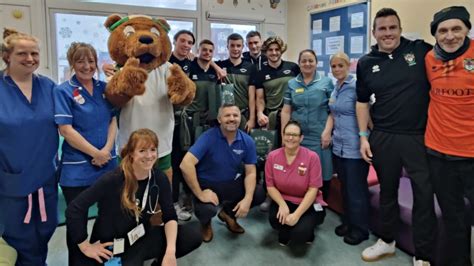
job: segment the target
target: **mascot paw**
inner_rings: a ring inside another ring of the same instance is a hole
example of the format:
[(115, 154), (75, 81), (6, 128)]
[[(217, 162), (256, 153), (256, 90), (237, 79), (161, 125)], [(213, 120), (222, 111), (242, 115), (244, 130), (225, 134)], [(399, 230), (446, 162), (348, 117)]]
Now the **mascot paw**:
[(172, 104), (182, 106), (190, 104), (194, 98), (196, 90), (196, 86), (181, 69), (177, 64), (173, 64), (169, 69), (170, 71), (170, 75), (167, 80), (168, 88), (168, 93), (170, 100)]
[(118, 74), (122, 82), (120, 84), (124, 84), (124, 90), (125, 94), (131, 96), (138, 95), (142, 95), (145, 91), (145, 83), (148, 77), (147, 71), (139, 67), (139, 60), (135, 58), (129, 58), (124, 66)]

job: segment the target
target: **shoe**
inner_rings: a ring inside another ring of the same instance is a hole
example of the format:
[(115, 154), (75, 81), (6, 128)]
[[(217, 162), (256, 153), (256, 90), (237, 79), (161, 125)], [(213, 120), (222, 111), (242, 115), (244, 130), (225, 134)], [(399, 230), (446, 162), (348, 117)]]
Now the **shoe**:
[(349, 232), (349, 226), (345, 224), (342, 224), (338, 226), (335, 229), (335, 234), (338, 236), (342, 237), (346, 236)]
[(174, 207), (177, 215), (178, 220), (181, 221), (188, 221), (192, 218), (192, 214), (183, 209), (179, 204), (180, 203), (174, 203)]
[(182, 208), (186, 211), (188, 212), (192, 212), (193, 210), (192, 196), (185, 195), (182, 200)]
[(268, 212), (270, 207), (270, 205), (272, 201), (272, 199), (271, 198), (267, 196), (264, 202), (260, 204), (259, 208), (260, 210), (260, 211), (264, 212)]
[(221, 210), (218, 215), (218, 217), (221, 221), (225, 222), (228, 229), (230, 231), (233, 233), (242, 234), (245, 232), (244, 228), (243, 228), (237, 223), (236, 219), (231, 217), (226, 213), (225, 214), (224, 210)]
[(431, 265), (430, 262), (421, 260), (416, 260), (415, 256), (414, 258), (413, 256), (413, 266), (429, 266)]
[(211, 241), (213, 237), (213, 232), (211, 224), (211, 220), (210, 222), (204, 225), (202, 225), (202, 229), (201, 227), (202, 233), (203, 241), (206, 242), (206, 243)]
[(385, 257), (393, 256), (395, 253), (395, 241), (390, 242), (392, 243), (387, 243), (382, 240), (383, 239), (378, 239), (378, 241), (373, 245), (365, 249), (362, 253), (362, 259), (365, 261), (369, 262), (376, 261)]
[(344, 236), (343, 241), (348, 244), (351, 245), (357, 245), (364, 241), (368, 239), (368, 234), (365, 235), (356, 230), (351, 230), (348, 234)]

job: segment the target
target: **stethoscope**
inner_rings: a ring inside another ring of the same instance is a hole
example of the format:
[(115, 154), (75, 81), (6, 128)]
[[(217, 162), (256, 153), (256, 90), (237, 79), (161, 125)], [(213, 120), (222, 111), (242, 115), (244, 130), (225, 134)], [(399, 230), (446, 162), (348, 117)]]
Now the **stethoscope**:
[[(155, 179), (152, 178), (152, 171), (150, 170), (149, 172), (147, 185), (145, 189), (143, 197), (141, 201), (141, 211), (142, 209), (143, 211), (146, 206), (146, 205), (148, 201), (149, 210), (145, 213), (153, 215), (161, 212), (161, 209), (156, 211), (155, 212), (157, 205), (158, 207), (159, 192), (159, 188), (157, 184)], [(152, 207), (152, 193), (151, 193), (155, 188), (156, 190), (156, 197), (155, 202), (153, 208)], [(140, 206), (140, 200), (136, 198), (136, 204)], [(150, 183), (151, 179), (153, 179), (153, 183), (150, 188)], [(138, 224), (138, 217), (136, 217), (137, 222)]]

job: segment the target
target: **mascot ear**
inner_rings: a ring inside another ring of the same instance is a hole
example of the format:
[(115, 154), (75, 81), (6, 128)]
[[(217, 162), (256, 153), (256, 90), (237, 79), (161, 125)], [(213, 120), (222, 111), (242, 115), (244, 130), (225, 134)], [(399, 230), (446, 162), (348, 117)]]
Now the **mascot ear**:
[(110, 30), (110, 27), (116, 23), (116, 22), (121, 20), (123, 18), (119, 15), (117, 14), (113, 14), (109, 16), (106, 20), (104, 24), (105, 27)]
[(170, 30), (170, 26), (166, 20), (162, 18), (155, 18), (154, 21), (158, 23), (163, 29), (164, 30), (168, 33)]

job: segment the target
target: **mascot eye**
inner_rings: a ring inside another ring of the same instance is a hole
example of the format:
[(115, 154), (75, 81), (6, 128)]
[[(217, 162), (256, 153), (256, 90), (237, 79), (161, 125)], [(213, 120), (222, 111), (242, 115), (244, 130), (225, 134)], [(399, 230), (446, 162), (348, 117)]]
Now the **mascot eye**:
[(153, 29), (152, 27), (150, 31), (158, 36), (160, 36), (160, 34), (159, 30), (153, 27)]
[(130, 37), (131, 35), (135, 33), (135, 29), (134, 28), (130, 26), (126, 26), (123, 31), (126, 37)]

